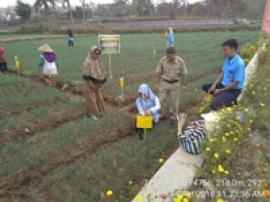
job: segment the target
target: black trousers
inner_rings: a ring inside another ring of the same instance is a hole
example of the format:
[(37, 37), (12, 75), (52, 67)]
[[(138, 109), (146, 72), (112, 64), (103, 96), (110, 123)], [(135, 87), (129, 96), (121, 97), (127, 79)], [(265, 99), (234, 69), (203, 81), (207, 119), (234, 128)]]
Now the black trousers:
[[(231, 89), (233, 90), (228, 90), (221, 93), (216, 96), (215, 97), (210, 105), (210, 108), (213, 110), (217, 110), (223, 107), (230, 106), (237, 104), (237, 99), (240, 94), (241, 94), (241, 90), (239, 89)], [(204, 84), (202, 87), (203, 90), (208, 93), (208, 91), (212, 86), (214, 84), (210, 83), (208, 84)], [(225, 86), (220, 83), (216, 86), (217, 89), (221, 89), (225, 87)]]

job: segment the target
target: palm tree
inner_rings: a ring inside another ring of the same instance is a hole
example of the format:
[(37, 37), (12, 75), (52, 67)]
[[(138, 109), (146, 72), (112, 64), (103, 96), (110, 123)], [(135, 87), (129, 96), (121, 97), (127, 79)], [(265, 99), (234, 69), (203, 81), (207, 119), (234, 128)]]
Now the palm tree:
[(45, 15), (47, 19), (49, 7), (48, 2), (48, 0), (36, 0), (34, 4), (35, 11), (36, 10), (42, 10), (44, 7), (45, 13)]

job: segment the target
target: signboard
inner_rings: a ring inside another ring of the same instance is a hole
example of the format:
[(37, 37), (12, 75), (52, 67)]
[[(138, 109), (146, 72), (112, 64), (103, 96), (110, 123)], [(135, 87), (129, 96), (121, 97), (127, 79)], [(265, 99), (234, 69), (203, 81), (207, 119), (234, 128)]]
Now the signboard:
[(263, 32), (269, 34), (270, 32), (270, 0), (267, 0), (267, 2), (265, 10), (263, 22), (262, 29)]
[(120, 54), (120, 35), (99, 35), (99, 47), (101, 48), (102, 52), (102, 54)]

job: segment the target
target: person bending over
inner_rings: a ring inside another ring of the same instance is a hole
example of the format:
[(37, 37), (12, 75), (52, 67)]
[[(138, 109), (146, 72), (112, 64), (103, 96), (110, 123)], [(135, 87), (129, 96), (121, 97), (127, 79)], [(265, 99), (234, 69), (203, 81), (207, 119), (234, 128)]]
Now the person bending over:
[(245, 64), (242, 58), (238, 55), (237, 51), (239, 45), (236, 39), (229, 39), (223, 43), (223, 52), (225, 60), (221, 74), (219, 75), (214, 83), (206, 84), (203, 85), (202, 88), (207, 93), (214, 95), (214, 99), (210, 105), (210, 108), (215, 111), (223, 107), (233, 105), (237, 103), (237, 99), (245, 85), (246, 79), (246, 71)]
[[(159, 112), (161, 108), (160, 102), (159, 99), (153, 92), (147, 84), (140, 84), (138, 92), (139, 92), (139, 96), (136, 100), (136, 105), (139, 115), (144, 116), (152, 116), (153, 118), (154, 124), (158, 124), (160, 116)], [(143, 130), (139, 129), (136, 130), (141, 140), (143, 139)]]

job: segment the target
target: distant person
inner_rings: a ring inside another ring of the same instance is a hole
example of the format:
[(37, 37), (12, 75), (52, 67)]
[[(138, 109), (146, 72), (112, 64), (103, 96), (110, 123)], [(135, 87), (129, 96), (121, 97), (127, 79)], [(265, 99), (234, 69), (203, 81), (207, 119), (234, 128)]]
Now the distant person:
[(161, 106), (164, 110), (165, 102), (167, 99), (168, 95), (170, 96), (173, 103), (173, 108), (171, 111), (172, 114), (170, 118), (172, 120), (176, 120), (176, 115), (178, 114), (179, 110), (180, 88), (181, 85), (187, 86), (186, 80), (187, 70), (184, 60), (178, 56), (177, 57), (176, 50), (174, 47), (169, 47), (166, 51), (166, 56), (162, 58), (161, 59), (156, 70), (158, 77), (158, 81), (159, 97), (161, 104)]
[(223, 43), (222, 48), (223, 46), (223, 52), (225, 60), (223, 67), (222, 72), (217, 78), (215, 82), (210, 84), (204, 84), (202, 87), (203, 90), (208, 93), (214, 95), (214, 98), (210, 106), (212, 110), (217, 110), (223, 107), (232, 105), (237, 103), (237, 99), (241, 92), (244, 87), (246, 80), (246, 71), (245, 64), (242, 58), (238, 55), (237, 51), (239, 45), (236, 39), (229, 39)]
[(6, 59), (4, 57), (4, 48), (0, 47), (0, 73), (4, 73), (7, 72), (8, 69)]
[[(161, 108), (159, 99), (153, 92), (147, 84), (143, 84), (139, 86), (139, 91), (138, 89), (139, 96), (136, 100), (136, 107), (138, 111), (139, 115), (144, 116), (152, 116), (155, 124), (158, 124), (160, 115), (159, 112)], [(141, 129), (136, 129), (140, 139), (142, 140), (143, 138), (143, 130)]]
[(85, 94), (87, 109), (87, 111), (92, 118), (92, 119), (97, 120), (97, 115), (101, 112), (105, 111), (105, 105), (104, 100), (102, 96), (101, 91), (102, 86), (106, 83), (107, 80), (106, 75), (103, 69), (101, 59), (101, 50), (96, 46), (92, 46), (85, 60), (84, 65), (83, 75), (83, 79), (85, 82), (84, 87), (85, 85)]
[(70, 47), (74, 47), (74, 38), (73, 34), (71, 30), (68, 30), (68, 46)]
[(173, 28), (169, 28), (169, 33), (167, 35), (167, 47), (174, 47), (175, 39), (174, 35)]
[(52, 86), (56, 86), (56, 81), (58, 73), (57, 69), (58, 67), (57, 60), (55, 52), (48, 44), (44, 44), (37, 49), (43, 53), (40, 56), (39, 66), (42, 66), (43, 68), (43, 80), (47, 85)]

